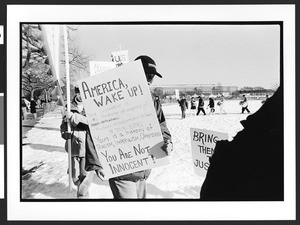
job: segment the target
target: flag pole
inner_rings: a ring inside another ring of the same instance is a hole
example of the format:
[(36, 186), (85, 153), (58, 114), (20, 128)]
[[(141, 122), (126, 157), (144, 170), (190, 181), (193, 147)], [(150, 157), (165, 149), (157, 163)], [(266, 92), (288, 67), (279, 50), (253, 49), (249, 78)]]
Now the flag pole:
[[(66, 78), (66, 87), (67, 105), (67, 111), (70, 112), (70, 80), (69, 67), (68, 40), (67, 28), (66, 25), (63, 25), (64, 37), (65, 56)], [(72, 188), (72, 168), (71, 163), (72, 165), (71, 146), (71, 139), (67, 139), (68, 157), (68, 162), (69, 180), (69, 188), (70, 192)], [(68, 121), (67, 132), (70, 133), (71, 133), (70, 123)]]

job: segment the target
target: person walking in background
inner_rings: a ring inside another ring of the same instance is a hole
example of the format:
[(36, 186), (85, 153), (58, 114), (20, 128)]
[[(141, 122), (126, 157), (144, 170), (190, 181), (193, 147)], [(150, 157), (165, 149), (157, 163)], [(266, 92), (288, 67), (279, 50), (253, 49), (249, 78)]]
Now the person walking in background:
[(191, 106), (190, 111), (190, 115), (195, 115), (196, 105), (196, 101), (194, 97), (192, 97), (191, 100)]
[(37, 117), (36, 107), (37, 105), (34, 99), (35, 98), (31, 98), (30, 107), (30, 111), (33, 116), (33, 119), (36, 119)]
[(206, 115), (206, 113), (204, 109), (204, 101), (202, 97), (201, 96), (197, 97), (199, 98), (198, 105), (198, 109), (196, 115), (198, 116), (200, 112), (203, 112), (204, 115)]
[(214, 106), (215, 107), (214, 101), (212, 97), (209, 97), (209, 103), (207, 107), (207, 109), (210, 108), (209, 116), (210, 114), (214, 114), (215, 110)]
[(186, 111), (188, 108), (188, 103), (184, 95), (178, 102), (181, 109), (182, 115), (182, 119), (186, 118)]
[(224, 108), (225, 102), (225, 98), (222, 94), (221, 97), (220, 101), (218, 101), (217, 105), (219, 106), (220, 112), (218, 113), (222, 114), (222, 113), (226, 114), (226, 112)]
[(242, 107), (242, 114), (243, 114), (245, 110), (249, 113), (250, 113), (250, 110), (248, 108), (248, 103), (247, 99), (245, 95), (243, 95), (242, 98), (241, 102), (240, 100), (240, 104)]
[[(67, 140), (71, 138), (71, 147), (72, 163), (71, 161), (72, 175), (73, 182), (77, 187), (77, 198), (85, 198), (89, 196), (89, 188), (91, 184), (94, 175), (94, 171), (86, 171), (85, 167), (86, 161), (85, 157), (86, 153), (86, 133), (88, 129), (88, 123), (85, 114), (81, 97), (79, 91), (78, 87), (75, 87), (75, 95), (72, 101), (71, 108), (71, 112), (66, 112), (61, 124), (60, 129), (62, 138), (66, 140), (65, 148), (68, 152), (67, 144)], [(67, 133), (67, 124), (69, 121), (71, 128), (71, 133)]]

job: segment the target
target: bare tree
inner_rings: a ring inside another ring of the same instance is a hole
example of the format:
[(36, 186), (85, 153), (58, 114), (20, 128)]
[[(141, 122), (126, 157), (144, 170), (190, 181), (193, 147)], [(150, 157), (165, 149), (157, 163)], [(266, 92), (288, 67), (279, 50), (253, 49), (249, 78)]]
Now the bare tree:
[[(84, 74), (88, 73), (89, 62), (92, 55), (81, 49), (78, 45), (76, 41), (72, 37), (77, 30), (81, 27), (79, 26), (72, 25), (74, 26), (67, 26), (68, 40), (69, 57), (70, 71), (70, 81), (71, 85), (75, 85), (77, 80), (78, 80), (84, 77)], [(63, 58), (61, 61), (65, 66), (65, 54), (63, 51)], [(62, 79), (65, 84), (65, 73)]]
[(32, 98), (35, 90), (40, 89), (44, 89), (48, 90), (49, 88), (53, 88), (54, 84), (53, 83), (54, 79), (51, 73), (50, 67), (46, 62), (47, 56), (43, 50), (43, 46), (44, 44), (41, 40), (41, 31), (38, 25), (32, 24), (22, 24), (22, 91), (23, 95), (29, 95), (29, 93)]

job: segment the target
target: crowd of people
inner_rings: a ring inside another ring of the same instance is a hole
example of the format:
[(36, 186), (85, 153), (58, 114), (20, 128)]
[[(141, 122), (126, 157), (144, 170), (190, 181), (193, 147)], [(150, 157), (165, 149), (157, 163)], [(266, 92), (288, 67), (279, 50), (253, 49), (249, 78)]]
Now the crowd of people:
[[(194, 115), (198, 116), (202, 111), (203, 115), (214, 115), (216, 112), (216, 105), (219, 109), (218, 113), (221, 114), (226, 114), (225, 105), (226, 99), (222, 94), (218, 99), (218, 100), (213, 98), (212, 96), (209, 97), (207, 106), (206, 107), (207, 112), (206, 110), (205, 112), (205, 105), (204, 100), (202, 96), (192, 97), (191, 96), (190, 105), (190, 115)], [(182, 114), (182, 119), (186, 118), (186, 113), (189, 108), (188, 100), (187, 99), (185, 95), (184, 95), (179, 99), (177, 100), (179, 104)], [(241, 111), (242, 115), (245, 112), (250, 113), (250, 111), (248, 107), (248, 101), (246, 96), (242, 94), (241, 98), (243, 99), (238, 103), (241, 107)], [(261, 100), (263, 105), (269, 97), (267, 94), (265, 100)], [(196, 98), (197, 100), (198, 98), (198, 104), (197, 102)], [(217, 101), (216, 103), (215, 105), (215, 101)], [(197, 113), (196, 111), (197, 108)]]

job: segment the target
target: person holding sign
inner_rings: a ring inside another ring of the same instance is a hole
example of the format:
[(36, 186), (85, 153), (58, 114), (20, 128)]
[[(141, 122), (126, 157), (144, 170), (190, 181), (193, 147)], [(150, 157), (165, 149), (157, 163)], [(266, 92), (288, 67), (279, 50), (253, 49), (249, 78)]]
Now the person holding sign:
[[(149, 170), (145, 170), (132, 173), (109, 179), (109, 183), (114, 197), (114, 199), (142, 199), (146, 197), (146, 180), (149, 176), (151, 171), (149, 168)], [(163, 111), (162, 112), (162, 107), (159, 100), (156, 100), (152, 94), (152, 97), (157, 116), (160, 126), (164, 141), (164, 145), (160, 148), (168, 155), (173, 150), (173, 146), (171, 140), (171, 135), (167, 127)], [(147, 56), (141, 55), (134, 60), (141, 60), (144, 70), (148, 84), (148, 85), (152, 84), (153, 80), (155, 76), (162, 77), (156, 70), (156, 65), (153, 59)]]
[[(89, 193), (89, 187), (92, 181), (94, 175), (94, 171), (86, 171), (85, 167), (86, 161), (85, 155), (86, 153), (86, 132), (88, 128), (88, 123), (85, 114), (81, 97), (79, 91), (80, 90), (75, 86), (75, 95), (72, 101), (71, 108), (71, 112), (66, 112), (66, 115), (64, 115), (62, 123), (60, 127), (61, 133), (62, 138), (66, 140), (66, 145), (65, 147), (67, 151), (67, 140), (71, 138), (72, 166), (71, 165), (73, 182), (78, 188), (77, 191), (77, 198), (83, 198), (88, 197)], [(67, 123), (70, 122), (71, 128), (71, 133), (67, 133)]]

